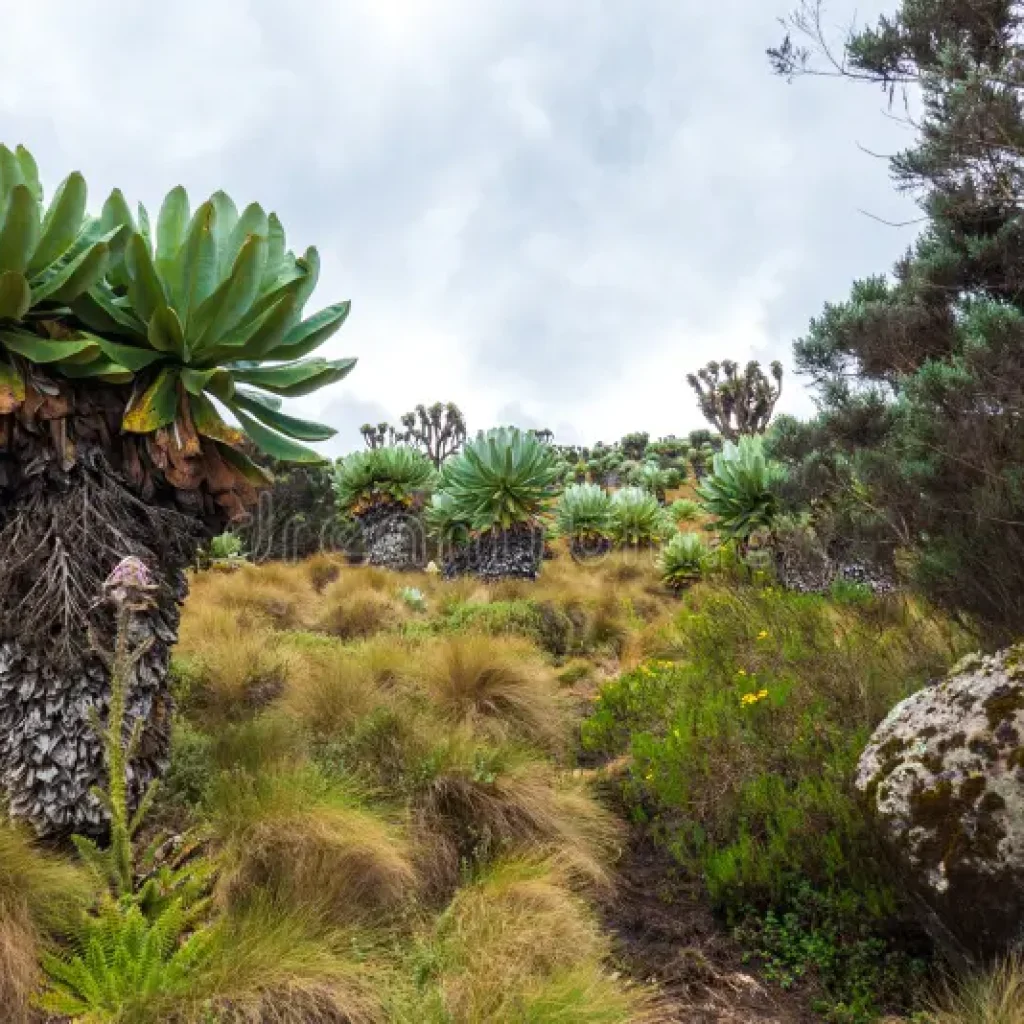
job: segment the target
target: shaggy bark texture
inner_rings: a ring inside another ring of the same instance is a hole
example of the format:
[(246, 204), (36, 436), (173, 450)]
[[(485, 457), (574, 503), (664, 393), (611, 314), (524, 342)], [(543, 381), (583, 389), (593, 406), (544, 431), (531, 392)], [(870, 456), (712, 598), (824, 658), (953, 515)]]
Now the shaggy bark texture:
[[(74, 833), (101, 835), (106, 831), (107, 814), (91, 791), (103, 781), (104, 760), (100, 738), (89, 719), (91, 708), (105, 721), (109, 698), (109, 668), (104, 658), (94, 652), (71, 666), (58, 657), (52, 645), (0, 640), (0, 777), (12, 815), (29, 821), (41, 835), (64, 836)], [(136, 616), (130, 630), (131, 647), (148, 645), (148, 650), (133, 669), (128, 698), (125, 740), (139, 719), (143, 722), (139, 753), (128, 769), (130, 807), (134, 808), (150, 782), (164, 774), (169, 762), (170, 726), (172, 703), (167, 686), (170, 652), (177, 635), (178, 601), (163, 599), (162, 606)], [(184, 577), (179, 575), (181, 596), (184, 592)]]
[(184, 569), (192, 562), (202, 533), (203, 495), (177, 491), (153, 465), (138, 478), (138, 440), (116, 434), (124, 399), (108, 393), (61, 393), (13, 416), (0, 416), (0, 780), (13, 815), (29, 820), (41, 834), (103, 833), (106, 815), (89, 791), (103, 776), (103, 749), (89, 719), (92, 707), (103, 720), (110, 692), (108, 654), (114, 644), (112, 612), (104, 601), (103, 582), (125, 556), (139, 557), (159, 583), (153, 610), (137, 616), (131, 642), (149, 647), (135, 668), (128, 699), (127, 728), (144, 721), (139, 755), (131, 770), (131, 792), (135, 798), (167, 765), (171, 703), (168, 687), (169, 652), (177, 636), (179, 606), (185, 595)]
[(506, 530), (493, 530), (474, 538), (466, 545), (452, 552), (445, 561), (444, 574), (446, 578), (453, 578), (460, 575), (471, 574), (488, 581), (504, 579), (536, 579), (544, 552), (544, 539), (543, 530), (526, 525)]
[(379, 504), (357, 517), (362, 534), (363, 545), (368, 563), (398, 571), (422, 569), (426, 562), (426, 542), (422, 519), (405, 506), (398, 504)]

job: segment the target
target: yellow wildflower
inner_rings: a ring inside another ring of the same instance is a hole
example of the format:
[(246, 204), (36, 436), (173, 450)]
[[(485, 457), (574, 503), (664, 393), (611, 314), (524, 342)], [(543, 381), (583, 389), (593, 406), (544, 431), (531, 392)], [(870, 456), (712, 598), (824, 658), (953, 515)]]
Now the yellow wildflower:
[(746, 676), (747, 674), (746, 670), (742, 668), (738, 669), (738, 675), (742, 676)]
[(769, 635), (767, 630), (762, 629), (758, 634), (757, 639), (762, 640), (766, 639)]

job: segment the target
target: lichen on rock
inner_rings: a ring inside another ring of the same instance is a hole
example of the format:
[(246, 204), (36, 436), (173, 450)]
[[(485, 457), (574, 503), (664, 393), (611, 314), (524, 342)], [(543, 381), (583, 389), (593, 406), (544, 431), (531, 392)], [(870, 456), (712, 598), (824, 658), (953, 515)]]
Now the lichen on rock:
[(881, 838), (914, 892), (926, 903), (942, 927), (941, 942), (953, 940), (964, 954), (984, 958), (1000, 954), (1024, 938), (1024, 758), (1020, 753), (1024, 727), (1024, 645), (986, 656), (975, 655), (961, 661), (945, 679), (916, 693), (897, 705), (876, 730), (859, 761), (856, 784), (867, 801)]

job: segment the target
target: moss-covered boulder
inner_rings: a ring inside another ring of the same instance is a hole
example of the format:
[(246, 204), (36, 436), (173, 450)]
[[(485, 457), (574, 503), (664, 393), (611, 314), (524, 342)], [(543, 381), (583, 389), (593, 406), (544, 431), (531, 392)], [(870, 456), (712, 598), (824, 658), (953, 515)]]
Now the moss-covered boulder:
[(867, 800), (882, 839), (912, 891), (923, 904), (925, 923), (945, 947), (969, 958), (991, 958), (1024, 941), (1024, 648), (1023, 644), (986, 657), (974, 654), (960, 662), (946, 678), (921, 690), (897, 705), (875, 732), (859, 761), (856, 784)]

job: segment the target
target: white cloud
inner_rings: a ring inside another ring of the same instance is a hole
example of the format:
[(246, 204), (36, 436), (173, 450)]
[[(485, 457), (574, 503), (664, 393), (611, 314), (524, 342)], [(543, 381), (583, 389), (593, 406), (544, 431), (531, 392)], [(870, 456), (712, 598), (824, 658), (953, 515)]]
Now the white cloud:
[[(644, 0), (616, 5), (577, 0), (309, 0), (301, 6), (261, 0), (184, 0), (169, 6), (118, 0), (36, 0), (4, 11), (5, 59), (0, 65), (0, 141), (28, 143), (51, 185), (73, 167), (85, 171), (96, 203), (114, 185), (152, 206), (179, 180), (199, 197), (219, 187), (279, 211), (297, 249), (316, 242), (324, 259), (318, 303), (353, 298), (353, 316), (328, 351), (360, 356), (356, 373), (331, 392), (298, 402), (303, 411), (335, 417), (344, 432), (334, 450), (359, 445), (354, 419), (399, 414), (420, 401), (455, 400), (476, 428), (515, 414), (579, 440), (610, 439), (630, 429), (681, 433), (701, 420), (682, 376), (711, 357), (788, 359), (791, 342), (827, 299), (842, 299), (853, 277), (886, 269), (913, 235), (869, 221), (859, 210), (904, 220), (908, 201), (893, 194), (884, 164), (859, 152), (857, 141), (879, 150), (906, 144), (908, 136), (882, 113), (882, 95), (843, 83), (805, 82), (790, 86), (772, 77), (762, 51), (777, 40), (779, 8), (762, 0)], [(806, 412), (809, 402), (791, 379), (782, 406)], [(852, 0), (834, 4), (837, 22), (852, 11)]]

